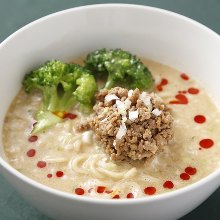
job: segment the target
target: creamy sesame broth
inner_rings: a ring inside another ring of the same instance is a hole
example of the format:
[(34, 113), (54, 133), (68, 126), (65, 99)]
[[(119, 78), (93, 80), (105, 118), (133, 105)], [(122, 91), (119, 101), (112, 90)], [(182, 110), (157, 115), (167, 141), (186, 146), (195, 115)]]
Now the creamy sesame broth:
[(143, 61), (151, 71), (156, 83), (155, 93), (162, 97), (165, 102), (171, 110), (171, 113), (174, 119), (174, 138), (171, 143), (152, 159), (146, 162), (142, 161), (115, 161), (111, 160), (104, 150), (101, 143), (96, 138), (94, 132), (90, 130), (82, 132), (77, 131), (76, 127), (94, 114), (88, 116), (80, 112), (77, 106), (72, 109), (66, 118), (64, 122), (58, 123), (50, 128), (36, 135), (30, 135), (31, 127), (33, 123), (33, 115), (42, 102), (41, 94), (36, 92), (31, 95), (27, 95), (22, 89), (14, 100), (6, 116), (4, 126), (3, 135), (5, 151), (9, 163), (16, 169), (25, 175), (41, 183), (56, 189), (78, 195), (99, 198), (134, 198), (160, 194), (181, 188), (193, 183), (208, 175), (219, 167), (220, 147), (220, 114), (213, 102), (206, 92), (193, 80), (187, 75), (167, 66), (147, 60)]

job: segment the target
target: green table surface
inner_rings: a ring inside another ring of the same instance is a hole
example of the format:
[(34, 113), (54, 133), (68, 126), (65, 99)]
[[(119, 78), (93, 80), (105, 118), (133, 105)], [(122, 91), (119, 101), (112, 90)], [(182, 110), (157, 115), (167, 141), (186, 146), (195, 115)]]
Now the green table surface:
[[(18, 29), (34, 20), (54, 12), (70, 8), (84, 5), (106, 3), (129, 3), (153, 6), (165, 9), (179, 13), (189, 17), (202, 23), (209, 27), (218, 33), (220, 33), (220, 0), (136, 0), (138, 1), (132, 0), (111, 1), (103, 0), (0, 0), (0, 43), (12, 33)], [(13, 188), (7, 183), (0, 174), (0, 220), (51, 220), (49, 218), (39, 212), (34, 208), (23, 200), (21, 196), (17, 194)], [(212, 196), (196, 209), (181, 219), (184, 220), (192, 220), (196, 219), (205, 220), (207, 219), (212, 220), (216, 220), (220, 219), (220, 212), (219, 208), (220, 200), (220, 189), (218, 189)], [(75, 216), (75, 219), (80, 219), (80, 216)]]

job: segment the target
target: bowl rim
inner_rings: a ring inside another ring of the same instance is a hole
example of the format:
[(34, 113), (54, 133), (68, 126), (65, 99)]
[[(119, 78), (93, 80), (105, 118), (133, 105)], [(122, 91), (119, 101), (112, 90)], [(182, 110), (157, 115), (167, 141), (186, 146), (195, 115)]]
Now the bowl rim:
[[(26, 176), (18, 171), (14, 168), (5, 160), (4, 160), (0, 154), (0, 168), (7, 170), (11, 174), (22, 181), (38, 189), (47, 193), (62, 197), (65, 199), (78, 201), (86, 203), (94, 203), (100, 205), (123, 205), (134, 204), (147, 203), (161, 201), (188, 193), (193, 190), (201, 187), (209, 182), (214, 181), (215, 177), (220, 176), (220, 168), (216, 169), (216, 170), (205, 177), (196, 182), (182, 188), (173, 191), (151, 196), (149, 196), (132, 199), (121, 198), (120, 200), (109, 199), (105, 199), (93, 198), (85, 196), (80, 196), (55, 189), (38, 182)], [(104, 4), (96, 4), (80, 6), (59, 11), (42, 17), (27, 24), (10, 35), (0, 44), (0, 50), (8, 44), (13, 39), (19, 34), (28, 29), (48, 19), (52, 19), (55, 17), (64, 15), (68, 13), (73, 13), (76, 11), (92, 10), (96, 9), (109, 8), (128, 8), (136, 10), (142, 10), (151, 11), (173, 17), (180, 20), (184, 21), (191, 25), (196, 26), (214, 37), (220, 42), (220, 36), (215, 32), (209, 28), (202, 24), (192, 19), (180, 14), (167, 10), (155, 7), (136, 4), (112, 3), (108, 3)]]

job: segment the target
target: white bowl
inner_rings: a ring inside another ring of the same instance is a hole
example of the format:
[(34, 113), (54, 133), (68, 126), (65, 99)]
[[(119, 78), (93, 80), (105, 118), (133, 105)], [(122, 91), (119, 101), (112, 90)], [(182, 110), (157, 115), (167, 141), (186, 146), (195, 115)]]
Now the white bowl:
[[(164, 63), (191, 74), (196, 79), (212, 94), (218, 104), (220, 103), (219, 83), (220, 79), (220, 37), (208, 28), (192, 20), (177, 14), (156, 8), (134, 5), (112, 4), (106, 4), (81, 7), (67, 10), (47, 16), (28, 25), (13, 34), (0, 45), (0, 98), (1, 102), (0, 109), (0, 125), (2, 130), (4, 117), (11, 101), (18, 91), (24, 74), (49, 59), (59, 59), (65, 61), (71, 61), (78, 56), (99, 48), (122, 48), (130, 51), (140, 56)], [(220, 183), (220, 169), (194, 184), (170, 193), (131, 200), (103, 200), (80, 197), (55, 190), (45, 186), (30, 179), (17, 171), (7, 163), (3, 149), (4, 144), (0, 143), (0, 162), (1, 172), (9, 182), (25, 199), (42, 212), (55, 219), (72, 219), (76, 218), (85, 219), (122, 219), (130, 220), (134, 219), (165, 220), (176, 219), (186, 214), (203, 202), (208, 196), (216, 190)]]

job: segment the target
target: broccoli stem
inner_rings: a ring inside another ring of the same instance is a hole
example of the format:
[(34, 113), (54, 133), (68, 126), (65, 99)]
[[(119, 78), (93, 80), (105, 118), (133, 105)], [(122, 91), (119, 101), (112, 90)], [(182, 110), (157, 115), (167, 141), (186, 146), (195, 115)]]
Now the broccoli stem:
[(68, 91), (66, 92), (65, 92), (61, 98), (59, 98), (57, 106), (56, 105), (57, 109), (56, 110), (64, 111), (68, 111), (72, 106), (76, 104), (77, 100), (76, 101), (76, 97), (74, 97), (72, 93), (73, 93), (72, 91)]
[(35, 134), (36, 134), (46, 129), (51, 126), (56, 124), (62, 121), (62, 118), (59, 117), (49, 111), (43, 111), (41, 110), (36, 113), (35, 117), (37, 121), (33, 126), (32, 132), (30, 133)]
[(104, 88), (109, 89), (113, 87), (114, 87), (115, 81), (111, 75), (109, 74), (105, 85)]
[(58, 105), (57, 103), (58, 101), (57, 88), (54, 86), (50, 86), (52, 87), (47, 87), (43, 88), (43, 109), (46, 110), (50, 111), (52, 112), (58, 110), (56, 109)]

